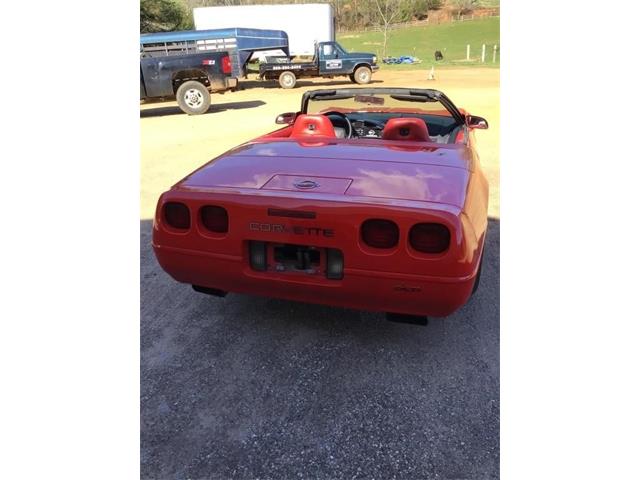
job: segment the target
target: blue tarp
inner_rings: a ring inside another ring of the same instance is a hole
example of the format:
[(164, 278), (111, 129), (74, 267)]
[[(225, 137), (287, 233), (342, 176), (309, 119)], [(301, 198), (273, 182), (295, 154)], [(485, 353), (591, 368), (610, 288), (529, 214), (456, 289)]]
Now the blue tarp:
[(419, 58), (412, 56), (401, 56), (399, 57), (386, 57), (381, 61), (386, 64), (410, 64), (419, 63), (423, 62)]

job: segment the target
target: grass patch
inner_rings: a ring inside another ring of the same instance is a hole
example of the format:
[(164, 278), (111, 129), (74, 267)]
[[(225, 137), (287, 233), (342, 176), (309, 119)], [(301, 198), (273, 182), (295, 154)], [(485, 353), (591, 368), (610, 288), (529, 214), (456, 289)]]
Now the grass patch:
[[(500, 58), (500, 28), (499, 17), (489, 17), (489, 18), (427, 26), (411, 27), (390, 31), (387, 46), (387, 56), (413, 55), (423, 60), (422, 64), (410, 65), (386, 65), (379, 62), (382, 68), (407, 69), (428, 68), (432, 65), (463, 66), (499, 66)], [(337, 41), (349, 51), (371, 52), (376, 53), (381, 60), (383, 37), (381, 32), (355, 32), (337, 35)], [(444, 60), (435, 62), (434, 53), (437, 49), (443, 52)], [(483, 42), (486, 46), (485, 64), (481, 64), (481, 51)], [(466, 60), (466, 44), (471, 44), (470, 61)], [(496, 63), (492, 63), (494, 45), (498, 45)]]

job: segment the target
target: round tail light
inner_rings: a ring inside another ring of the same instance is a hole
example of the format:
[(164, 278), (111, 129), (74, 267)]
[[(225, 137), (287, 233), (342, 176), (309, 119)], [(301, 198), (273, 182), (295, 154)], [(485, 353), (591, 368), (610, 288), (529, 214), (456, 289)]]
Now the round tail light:
[(228, 214), (225, 208), (217, 206), (205, 206), (200, 209), (200, 218), (203, 226), (209, 231), (217, 233), (226, 233), (228, 230)]
[(413, 226), (410, 231), (409, 240), (412, 248), (420, 252), (427, 253), (442, 253), (449, 247), (450, 241), (450, 233), (447, 227), (441, 224), (433, 223), (421, 223)]
[(377, 219), (372, 219), (364, 222), (361, 227), (361, 231), (362, 239), (366, 245), (376, 248), (391, 248), (397, 245), (399, 237), (399, 230), (397, 225), (392, 221)]
[(190, 228), (190, 213), (188, 208), (185, 204), (177, 202), (168, 202), (163, 205), (164, 220), (170, 227), (181, 230), (186, 230)]

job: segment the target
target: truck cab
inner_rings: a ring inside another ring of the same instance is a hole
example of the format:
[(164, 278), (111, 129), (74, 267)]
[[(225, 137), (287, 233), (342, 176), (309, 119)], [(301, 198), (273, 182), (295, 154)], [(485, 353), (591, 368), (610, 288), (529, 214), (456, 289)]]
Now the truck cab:
[(348, 76), (353, 83), (366, 84), (370, 82), (372, 73), (379, 69), (376, 55), (371, 53), (347, 52), (338, 42), (331, 41), (317, 43), (315, 47), (315, 54), (311, 62), (304, 62), (300, 63), (288, 61), (289, 62), (265, 63), (260, 65), (260, 78), (270, 80), (277, 79), (282, 88), (293, 88), (298, 78), (307, 77), (325, 77)]
[(376, 55), (368, 53), (348, 53), (338, 42), (322, 42), (317, 45), (316, 54), (319, 60), (318, 63), (320, 75), (330, 75), (338, 73), (336, 72), (351, 74), (360, 65), (366, 66), (372, 70), (378, 70)]

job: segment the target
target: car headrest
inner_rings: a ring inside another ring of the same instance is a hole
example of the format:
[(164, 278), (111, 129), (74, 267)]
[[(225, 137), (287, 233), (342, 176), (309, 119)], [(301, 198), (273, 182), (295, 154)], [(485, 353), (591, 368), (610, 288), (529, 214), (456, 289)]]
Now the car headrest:
[(310, 136), (316, 136), (335, 137), (335, 133), (334, 128), (329, 118), (323, 115), (313, 114), (300, 114), (295, 120), (291, 134), (291, 137)]
[(405, 117), (403, 118), (392, 118), (387, 121), (382, 133), (382, 139), (389, 140), (399, 140), (422, 141), (430, 142), (428, 130), (426, 124), (422, 119), (413, 117)]

